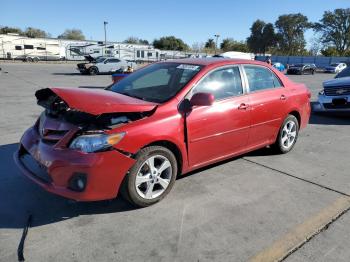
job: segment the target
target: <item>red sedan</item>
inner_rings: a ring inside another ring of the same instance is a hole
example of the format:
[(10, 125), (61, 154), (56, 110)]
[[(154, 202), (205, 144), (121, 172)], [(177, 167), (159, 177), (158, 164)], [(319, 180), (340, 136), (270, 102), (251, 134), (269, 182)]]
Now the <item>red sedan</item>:
[(173, 186), (177, 176), (198, 168), (257, 149), (271, 145), (281, 153), (288, 153), (296, 143), (299, 130), (307, 125), (310, 114), (310, 93), (304, 85), (295, 83), (267, 64), (254, 61), (218, 58), (178, 60), (156, 63), (137, 71), (106, 89), (58, 88), (47, 88), (36, 91), (37, 103), (45, 108), (35, 124), (25, 132), (21, 139), (19, 151), (15, 154), (15, 162), (29, 178), (50, 192), (79, 201), (95, 201), (115, 198), (119, 192), (132, 203), (138, 206), (146, 206), (156, 203), (167, 195)]

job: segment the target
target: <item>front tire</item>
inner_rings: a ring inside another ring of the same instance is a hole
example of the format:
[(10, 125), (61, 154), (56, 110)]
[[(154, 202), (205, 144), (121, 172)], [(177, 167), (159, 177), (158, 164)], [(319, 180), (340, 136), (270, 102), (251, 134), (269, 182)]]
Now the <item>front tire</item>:
[(96, 67), (91, 67), (89, 70), (89, 74), (92, 75), (97, 75), (99, 71), (98, 70)]
[(177, 161), (173, 153), (166, 148), (159, 146), (152, 146), (141, 149), (136, 156), (136, 162), (132, 168), (130, 169), (123, 182), (121, 193), (124, 198), (137, 207), (144, 207), (152, 205), (160, 201), (169, 193), (175, 182), (178, 170)]
[(285, 154), (292, 150), (297, 140), (299, 131), (299, 123), (296, 117), (292, 115), (288, 115), (288, 116), (284, 121), (280, 128), (275, 144), (273, 146), (275, 150), (279, 153)]

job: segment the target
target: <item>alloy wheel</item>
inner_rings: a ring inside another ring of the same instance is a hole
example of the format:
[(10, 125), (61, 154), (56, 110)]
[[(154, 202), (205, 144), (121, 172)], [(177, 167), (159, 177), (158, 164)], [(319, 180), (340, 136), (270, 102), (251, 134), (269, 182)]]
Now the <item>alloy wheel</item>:
[(291, 121), (286, 122), (282, 130), (281, 139), (281, 144), (284, 149), (288, 149), (292, 147), (296, 139), (297, 133), (296, 127), (297, 129), (297, 127), (294, 121), (290, 120)]
[(158, 197), (163, 194), (169, 185), (170, 181), (172, 177), (172, 167), (170, 162), (165, 156), (159, 155), (155, 155), (150, 157), (142, 164), (137, 173), (135, 181), (135, 185), (138, 195), (145, 199), (153, 199)]

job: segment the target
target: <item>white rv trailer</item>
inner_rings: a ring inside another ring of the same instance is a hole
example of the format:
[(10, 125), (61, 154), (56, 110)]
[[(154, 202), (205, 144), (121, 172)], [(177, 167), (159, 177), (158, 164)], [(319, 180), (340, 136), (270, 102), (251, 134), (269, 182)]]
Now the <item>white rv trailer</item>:
[(106, 46), (103, 42), (99, 42), (95, 43), (72, 43), (66, 45), (66, 56), (65, 56), (67, 60), (84, 60), (86, 56), (90, 56), (94, 58), (102, 56), (107, 56), (114, 57), (130, 61), (136, 61), (134, 62), (143, 61), (149, 61), (151, 62), (160, 60), (161, 51), (150, 46), (146, 45), (137, 45), (121, 43), (109, 43), (108, 42)]
[(45, 38), (29, 38), (24, 36), (20, 36), (16, 34), (0, 34), (0, 59), (18, 59), (30, 61), (45, 60), (57, 60), (61, 59), (70, 60), (85, 60), (85, 56), (90, 56), (95, 58), (101, 56), (108, 56), (136, 62), (153, 62), (162, 60), (182, 58), (196, 56), (205, 56), (205, 54), (196, 54), (177, 51), (156, 49), (150, 45), (142, 45), (112, 42), (108, 42), (106, 46), (103, 42), (92, 41), (86, 40), (87, 41)]
[(7, 59), (16, 59), (32, 61), (45, 60), (58, 60), (61, 58), (60, 53), (60, 44), (58, 40), (54, 39), (30, 38), (16, 34), (0, 34), (0, 58)]

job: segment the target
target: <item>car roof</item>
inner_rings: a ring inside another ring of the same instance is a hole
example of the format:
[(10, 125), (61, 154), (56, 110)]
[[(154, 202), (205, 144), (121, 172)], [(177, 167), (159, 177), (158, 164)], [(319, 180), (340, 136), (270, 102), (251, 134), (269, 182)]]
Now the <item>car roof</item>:
[(222, 57), (211, 57), (209, 58), (194, 58), (178, 59), (163, 61), (166, 62), (172, 62), (182, 64), (192, 64), (206, 66), (216, 65), (233, 64), (249, 64), (266, 65), (266, 63), (264, 62), (254, 60), (242, 59), (220, 58)]

